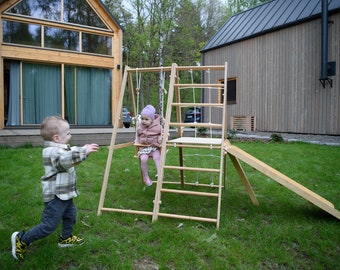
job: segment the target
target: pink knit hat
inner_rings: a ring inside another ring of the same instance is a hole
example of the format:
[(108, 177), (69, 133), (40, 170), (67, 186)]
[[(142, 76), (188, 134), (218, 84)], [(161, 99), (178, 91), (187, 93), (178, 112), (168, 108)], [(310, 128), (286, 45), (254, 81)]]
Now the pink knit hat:
[(156, 111), (154, 107), (151, 105), (147, 105), (141, 112), (142, 116), (143, 114), (149, 116), (150, 118), (150, 119), (154, 120), (155, 111)]

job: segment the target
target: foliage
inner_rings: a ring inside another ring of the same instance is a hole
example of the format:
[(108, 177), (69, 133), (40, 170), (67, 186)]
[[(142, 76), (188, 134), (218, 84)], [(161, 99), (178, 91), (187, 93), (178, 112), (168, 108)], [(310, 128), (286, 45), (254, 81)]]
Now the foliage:
[[(41, 148), (0, 148), (0, 195), (2, 199), (0, 226), (0, 268), (5, 270), (10, 269), (267, 269), (337, 269), (339, 265), (340, 237), (339, 233), (339, 221), (285, 188), (244, 164), (244, 170), (260, 203), (259, 207), (252, 205), (243, 185), (229, 159), (227, 161), (227, 180), (222, 199), (220, 229), (216, 230), (215, 224), (186, 220), (161, 218), (156, 222), (151, 223), (151, 216), (106, 212), (97, 217), (97, 210), (108, 151), (108, 147), (101, 147), (100, 151), (92, 155), (83, 163), (77, 167), (78, 187), (81, 193), (75, 200), (78, 210), (78, 219), (74, 234), (85, 237), (86, 242), (83, 246), (71, 249), (61, 249), (57, 247), (57, 240), (61, 227), (50, 236), (34, 243), (30, 246), (26, 259), (22, 262), (15, 262), (11, 255), (10, 237), (13, 230), (28, 229), (40, 221), (42, 209), (40, 178), (43, 172), (41, 160)], [(301, 143), (269, 144), (261, 142), (241, 143), (235, 142), (234, 144), (300, 183), (333, 203), (336, 209), (340, 209), (339, 184), (339, 147)], [(113, 207), (139, 209), (152, 211), (155, 187), (145, 188), (140, 178), (139, 164), (138, 159), (133, 158), (133, 148), (127, 147), (114, 152), (105, 202), (104, 206)], [(162, 206), (175, 213), (184, 212), (203, 214), (215, 214), (216, 201), (205, 197), (173, 195), (162, 197)], [(178, 160), (178, 152), (170, 150), (166, 158)], [(150, 175), (156, 171), (150, 162)], [(178, 180), (177, 174), (171, 174), (172, 180)]]
[(230, 140), (234, 140), (236, 136), (237, 132), (237, 130), (235, 129), (229, 129), (231, 130), (227, 130), (227, 139)]
[(279, 143), (284, 142), (284, 140), (282, 136), (282, 135), (276, 133), (272, 133), (270, 137), (271, 137), (271, 141), (274, 142)]
[(199, 136), (203, 136), (207, 134), (208, 129), (205, 127), (201, 127), (197, 128), (197, 131)]
[[(123, 46), (123, 65), (127, 65), (131, 67), (149, 67), (170, 66), (173, 62), (181, 66), (188, 66), (201, 64), (201, 59), (200, 50), (209, 39), (232, 14), (251, 7), (265, 1), (249, 1), (229, 0), (227, 4), (219, 0), (142, 0), (105, 0), (104, 2), (115, 17), (124, 29)], [(140, 107), (144, 107), (147, 104), (159, 104), (160, 82), (160, 76), (156, 77), (150, 77), (144, 76), (141, 83), (140, 102)], [(132, 107), (132, 102), (131, 97), (126, 99), (125, 103), (128, 107)]]

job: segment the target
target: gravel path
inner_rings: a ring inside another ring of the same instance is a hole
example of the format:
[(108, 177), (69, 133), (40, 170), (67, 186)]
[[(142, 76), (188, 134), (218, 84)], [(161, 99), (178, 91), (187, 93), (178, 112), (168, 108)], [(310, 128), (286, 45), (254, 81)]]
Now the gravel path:
[[(314, 144), (318, 144), (336, 146), (340, 146), (340, 136), (318, 135), (304, 134), (282, 133), (277, 133), (275, 134), (281, 135), (284, 140), (287, 141), (295, 141), (308, 142)], [(265, 139), (271, 139), (271, 135), (274, 133), (262, 132), (237, 132), (235, 136), (238, 138), (244, 138)]]

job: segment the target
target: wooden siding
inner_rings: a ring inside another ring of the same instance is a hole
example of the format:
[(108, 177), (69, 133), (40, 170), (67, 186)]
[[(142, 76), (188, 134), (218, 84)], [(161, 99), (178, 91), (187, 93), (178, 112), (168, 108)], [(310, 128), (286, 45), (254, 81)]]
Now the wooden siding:
[(331, 77), (333, 84), (332, 88), (327, 84), (324, 89), (319, 81), (321, 65), (321, 19), (315, 20), (256, 37), (207, 52), (203, 54), (204, 65), (220, 65), (228, 61), (228, 77), (237, 77), (237, 104), (227, 106), (228, 121), (227, 125), (230, 129), (230, 117), (237, 115), (256, 116), (256, 128), (260, 131), (339, 135), (340, 131), (340, 64), (340, 12), (328, 17), (333, 23), (329, 25), (328, 42), (328, 62), (336, 61), (336, 75)]
[(74, 65), (87, 66), (101, 68), (113, 68), (121, 62), (116, 63), (112, 57), (108, 57), (88, 54), (69, 52), (37, 48), (32, 48), (24, 47), (9, 45), (2, 45), (1, 57), (8, 59), (14, 59), (18, 60), (31, 61), (43, 63), (61, 63), (70, 65)]
[[(90, 54), (68, 51), (61, 51), (53, 49), (34, 47), (12, 44), (0, 44), (0, 120), (0, 131), (4, 126), (5, 122), (4, 115), (4, 88), (2, 76), (3, 72), (3, 65), (4, 59), (13, 59), (32, 62), (42, 63), (63, 64), (92, 67), (97, 68), (106, 68), (112, 70), (111, 97), (111, 115), (112, 123), (116, 115), (117, 103), (119, 98), (122, 73), (121, 67), (122, 65), (122, 31), (120, 27), (112, 18), (103, 5), (96, 1), (88, 1), (89, 5), (93, 8), (109, 29), (95, 29), (90, 27), (67, 24), (61, 24), (56, 22), (40, 20), (35, 18), (23, 18), (12, 15), (1, 14), (1, 19), (6, 18), (11, 20), (44, 25), (49, 26), (61, 27), (70, 30), (81, 31), (85, 31), (89, 33), (112, 37), (112, 54), (108, 56), (95, 54)], [(19, 0), (8, 0), (0, 4), (0, 13), (17, 3)], [(2, 41), (2, 19), (0, 22), (0, 36)]]

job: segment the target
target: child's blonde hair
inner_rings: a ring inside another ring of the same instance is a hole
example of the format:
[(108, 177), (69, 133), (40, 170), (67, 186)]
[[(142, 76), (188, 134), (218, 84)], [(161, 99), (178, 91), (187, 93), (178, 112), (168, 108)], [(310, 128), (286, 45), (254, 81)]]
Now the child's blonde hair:
[(46, 141), (51, 141), (53, 140), (53, 136), (59, 134), (60, 132), (61, 123), (67, 123), (68, 125), (68, 122), (59, 116), (49, 116), (44, 119), (41, 125), (40, 132), (41, 137)]

